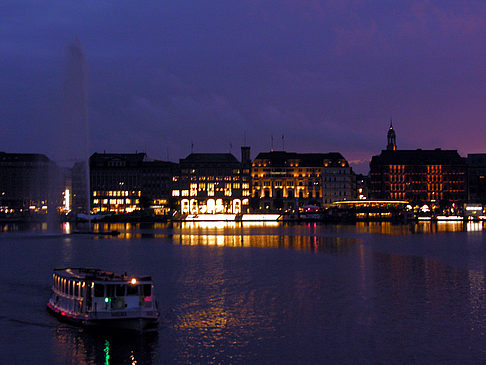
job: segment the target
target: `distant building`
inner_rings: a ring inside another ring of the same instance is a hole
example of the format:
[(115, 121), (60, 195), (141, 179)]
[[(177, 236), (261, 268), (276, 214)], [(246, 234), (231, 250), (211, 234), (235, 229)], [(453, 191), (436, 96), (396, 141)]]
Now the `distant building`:
[(141, 202), (143, 208), (148, 209), (156, 215), (167, 215), (171, 209), (175, 207), (175, 203), (173, 200), (172, 195), (173, 177), (179, 175), (179, 166), (177, 163), (157, 160), (148, 160), (143, 162), (142, 167), (142, 187)]
[(251, 185), (250, 176), (250, 147), (242, 147), (242, 162), (238, 161), (235, 156), (230, 153), (192, 153), (184, 159), (180, 159), (180, 176), (174, 176), (174, 184), (172, 196), (177, 202), (179, 212), (183, 214), (205, 214), (228, 213), (235, 214), (248, 212)]
[(435, 202), (447, 205), (454, 203), (463, 203), (466, 199), (466, 166), (465, 159), (461, 157), (456, 150), (423, 150), (383, 150), (379, 156), (373, 156), (370, 165), (370, 187), (369, 193), (371, 199), (396, 199), (405, 200), (415, 203), (426, 203)]
[(142, 210), (152, 211), (156, 214), (166, 214), (170, 207), (171, 180), (177, 169), (177, 163), (149, 160), (145, 153), (126, 154), (108, 153), (94, 153), (90, 158), (91, 210), (95, 213), (131, 213)]
[(142, 193), (142, 165), (146, 155), (145, 153), (126, 154), (102, 153), (94, 153), (90, 158), (89, 166), (90, 172), (91, 210), (95, 213), (129, 213), (140, 210), (140, 200)]
[(486, 204), (486, 154), (468, 154), (466, 161), (468, 170), (468, 200), (469, 202)]
[(49, 158), (42, 154), (14, 153), (10, 153), (0, 152), (0, 209), (2, 213), (16, 214), (37, 213), (47, 213), (48, 207), (55, 210), (61, 203), (61, 192), (62, 188), (57, 167)]
[(348, 163), (340, 153), (314, 153), (304, 154), (280, 151), (273, 151), (258, 154), (252, 165), (252, 195), (255, 209), (270, 211), (292, 211), (307, 205), (325, 206), (339, 200), (354, 199), (355, 185), (354, 175)]

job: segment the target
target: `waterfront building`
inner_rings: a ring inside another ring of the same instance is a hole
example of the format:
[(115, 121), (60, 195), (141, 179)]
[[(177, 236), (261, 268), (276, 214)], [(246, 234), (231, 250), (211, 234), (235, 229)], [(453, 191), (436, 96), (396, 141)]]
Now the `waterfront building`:
[(466, 160), (468, 171), (468, 201), (473, 203), (477, 203), (486, 204), (486, 154), (468, 154)]
[(237, 160), (235, 156), (230, 153), (192, 153), (179, 161), (180, 175), (172, 177), (174, 185), (171, 196), (177, 201), (178, 211), (182, 214), (230, 214), (247, 213), (249, 209), (249, 204), (251, 184), (250, 177), (250, 147), (241, 147), (241, 162)]
[(179, 173), (179, 167), (177, 163), (157, 160), (145, 160), (142, 165), (142, 193), (141, 199), (142, 207), (147, 208), (155, 215), (167, 215), (175, 205), (171, 195), (172, 193), (173, 176), (177, 176)]
[(340, 153), (297, 153), (281, 151), (272, 151), (258, 154), (252, 164), (252, 197), (254, 204), (253, 208), (268, 211), (295, 211), (299, 208), (307, 205), (324, 206), (338, 200), (354, 199), (355, 185), (354, 175), (348, 163)]
[(14, 214), (47, 213), (48, 206), (56, 207), (60, 205), (61, 195), (62, 190), (56, 165), (46, 156), (42, 154), (18, 153), (10, 153), (0, 152), (0, 209), (3, 214)]
[(370, 164), (370, 198), (375, 199), (395, 199), (406, 200), (418, 204), (435, 203), (447, 206), (454, 204), (462, 204), (466, 199), (466, 166), (465, 159), (461, 157), (456, 150), (424, 150), (419, 149), (415, 150), (383, 150), (380, 155), (372, 157)]
[(170, 207), (170, 197), (172, 176), (177, 170), (177, 164), (170, 162), (150, 160), (145, 153), (126, 154), (112, 153), (94, 153), (90, 158), (91, 210), (95, 213), (131, 213), (142, 210), (152, 212), (156, 214), (167, 214)]

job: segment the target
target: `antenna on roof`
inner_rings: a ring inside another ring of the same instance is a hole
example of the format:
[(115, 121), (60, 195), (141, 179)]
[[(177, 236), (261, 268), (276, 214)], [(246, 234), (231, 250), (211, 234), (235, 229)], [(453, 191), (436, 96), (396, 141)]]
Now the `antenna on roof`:
[(282, 151), (285, 151), (285, 145), (284, 138), (284, 134), (282, 134)]
[(192, 139), (191, 141), (191, 154), (193, 153), (194, 147), (194, 143)]

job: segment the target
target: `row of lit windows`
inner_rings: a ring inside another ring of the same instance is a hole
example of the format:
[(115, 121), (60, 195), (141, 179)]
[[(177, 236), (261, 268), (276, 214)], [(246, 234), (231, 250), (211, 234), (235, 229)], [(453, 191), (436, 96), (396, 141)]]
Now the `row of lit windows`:
[[(190, 190), (173, 190), (172, 192), (172, 196), (175, 197), (184, 196), (182, 197), (193, 196), (198, 196), (198, 190), (196, 189), (192, 189)], [(230, 187), (225, 188), (208, 188), (207, 192), (207, 196), (214, 196), (216, 191), (217, 192), (224, 192), (225, 197), (226, 196), (231, 196), (233, 195), (233, 191)], [(249, 190), (241, 190), (243, 196), (249, 196)]]
[(99, 196), (120, 197), (137, 196), (141, 196), (141, 191), (130, 191), (116, 190), (113, 190), (109, 191), (93, 191), (93, 197)]
[(62, 278), (54, 274), (53, 275), (54, 286), (54, 290), (65, 295), (73, 296), (78, 297), (83, 297), (82, 290), (85, 286), (85, 282), (83, 282)]
[(97, 205), (101, 203), (103, 205), (109, 205), (107, 204), (114, 205), (119, 205), (128, 204), (126, 205), (132, 204), (132, 201), (135, 204), (139, 204), (139, 199), (130, 199), (126, 198), (128, 199), (95, 199), (93, 200), (93, 204)]

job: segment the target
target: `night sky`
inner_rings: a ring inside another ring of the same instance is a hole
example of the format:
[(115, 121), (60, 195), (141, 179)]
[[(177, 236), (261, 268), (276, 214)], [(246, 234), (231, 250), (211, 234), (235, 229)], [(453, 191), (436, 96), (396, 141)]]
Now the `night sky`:
[(90, 152), (146, 152), (152, 158), (176, 161), (190, 154), (192, 140), (194, 152), (233, 152), (238, 158), (245, 136), (254, 158), (258, 152), (270, 150), (272, 137), (274, 150), (282, 150), (282, 134), (286, 150), (296, 152), (341, 152), (359, 172), (367, 173), (369, 159), (386, 146), (386, 133), (392, 116), (399, 149), (458, 149), (461, 154), (485, 152), (486, 78), (486, 1), (425, 1), (269, 0), (213, 1), (55, 1), (3, 0), (0, 6), (0, 150), (7, 152), (42, 152), (65, 165), (82, 156), (78, 148), (61, 148), (63, 118), (63, 88), (66, 78), (68, 46), (78, 37), (85, 53)]

